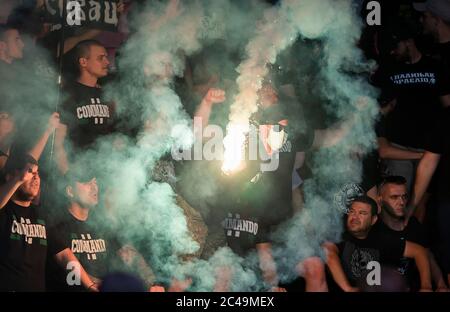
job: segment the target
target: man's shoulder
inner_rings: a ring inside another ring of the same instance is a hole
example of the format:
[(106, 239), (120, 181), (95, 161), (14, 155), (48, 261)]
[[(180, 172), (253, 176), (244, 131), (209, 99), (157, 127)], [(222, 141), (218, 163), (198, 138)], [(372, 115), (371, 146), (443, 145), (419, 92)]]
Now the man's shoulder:
[(69, 229), (73, 224), (73, 218), (69, 213), (65, 213), (49, 220), (49, 224), (52, 229), (56, 229), (64, 231)]
[(77, 81), (69, 81), (64, 85), (63, 90), (66, 94), (67, 95), (73, 97), (81, 97), (89, 95), (93, 93), (101, 93), (102, 89), (98, 86), (94, 87), (88, 86)]
[(418, 219), (414, 216), (413, 216), (409, 218), (408, 223), (405, 229), (407, 231), (413, 231), (413, 232), (422, 234), (423, 230), (424, 232), (424, 227), (422, 223), (420, 223)]
[(428, 69), (433, 70), (441, 70), (442, 68), (441, 58), (434, 55), (423, 55), (421, 59), (417, 64), (420, 66), (425, 67)]

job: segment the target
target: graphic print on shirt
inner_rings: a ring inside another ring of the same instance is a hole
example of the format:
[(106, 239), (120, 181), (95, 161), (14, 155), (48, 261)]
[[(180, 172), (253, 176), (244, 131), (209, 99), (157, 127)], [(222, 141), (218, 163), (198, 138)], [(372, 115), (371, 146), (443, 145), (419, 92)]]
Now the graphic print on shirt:
[(15, 240), (20, 240), (22, 236), (27, 244), (31, 245), (37, 240), (33, 240), (33, 238), (39, 239), (40, 246), (41, 245), (47, 246), (47, 239), (46, 232), (45, 221), (40, 219), (36, 220), (37, 223), (32, 223), (30, 219), (26, 218), (20, 217), (20, 223), (14, 215), (12, 224), (11, 229), (10, 239)]
[(71, 236), (72, 240), (71, 241), (71, 249), (74, 254), (79, 258), (82, 254), (86, 254), (87, 260), (97, 260), (97, 253), (106, 253), (106, 244), (104, 239), (93, 239), (90, 233), (84, 234), (79, 234), (80, 238), (77, 233), (72, 233)]
[(378, 253), (376, 250), (367, 248), (356, 248), (353, 252), (350, 260), (351, 270), (354, 277), (359, 278), (363, 277), (367, 270), (367, 266), (369, 262), (374, 261), (378, 261), (379, 259)]
[(392, 75), (390, 78), (393, 83), (397, 85), (406, 85), (422, 83), (429, 84), (433, 85), (436, 84), (436, 78), (435, 73), (429, 72), (418, 72), (414, 73), (403, 73)]
[(258, 231), (258, 223), (254, 222), (250, 220), (241, 219), (240, 214), (236, 214), (228, 213), (228, 217), (223, 221), (223, 227), (226, 231), (226, 235), (229, 237), (240, 237), (241, 232), (249, 233), (253, 235), (257, 235)]
[(99, 98), (91, 98), (91, 103), (90, 105), (86, 105), (79, 107), (77, 107), (76, 111), (77, 117), (79, 120), (84, 119), (90, 119), (94, 118), (94, 124), (103, 124), (104, 122), (104, 118), (110, 118), (110, 114), (109, 107), (106, 105), (101, 104), (101, 102)]

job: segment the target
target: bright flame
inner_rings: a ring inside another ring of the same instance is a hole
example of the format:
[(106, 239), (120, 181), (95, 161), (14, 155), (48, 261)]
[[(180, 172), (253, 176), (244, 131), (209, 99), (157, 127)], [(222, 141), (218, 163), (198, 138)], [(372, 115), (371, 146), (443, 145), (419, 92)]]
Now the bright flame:
[(224, 151), (224, 159), (221, 170), (226, 174), (230, 174), (234, 171), (238, 170), (242, 167), (245, 154), (245, 148), (246, 132), (248, 132), (248, 126), (241, 125), (235, 124), (230, 124), (227, 128), (227, 134), (223, 141), (225, 150)]

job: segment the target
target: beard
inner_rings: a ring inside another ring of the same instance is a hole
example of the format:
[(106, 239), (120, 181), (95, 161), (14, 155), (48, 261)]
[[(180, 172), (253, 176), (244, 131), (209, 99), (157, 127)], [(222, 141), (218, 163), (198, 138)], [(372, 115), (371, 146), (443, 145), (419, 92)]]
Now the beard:
[(34, 200), (37, 196), (37, 194), (34, 194), (30, 192), (25, 191), (21, 189), (18, 189), (15, 194), (17, 199), (18, 199), (22, 201), (30, 201)]

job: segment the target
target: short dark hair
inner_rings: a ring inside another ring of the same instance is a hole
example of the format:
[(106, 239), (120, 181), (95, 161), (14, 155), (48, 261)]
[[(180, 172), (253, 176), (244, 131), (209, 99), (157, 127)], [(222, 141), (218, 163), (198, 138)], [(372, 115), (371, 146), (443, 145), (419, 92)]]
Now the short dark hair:
[(0, 40), (2, 41), (4, 40), (4, 36), (7, 31), (16, 29), (17, 31), (17, 28), (12, 25), (7, 23), (8, 24), (0, 24)]
[(378, 193), (380, 194), (383, 187), (388, 184), (402, 185), (406, 185), (407, 183), (407, 181), (405, 177), (396, 175), (398, 176), (390, 175), (392, 176), (385, 176), (381, 181), (378, 186)]
[(25, 168), (26, 164), (29, 164), (38, 165), (38, 161), (30, 155), (26, 153), (12, 153), (9, 157), (5, 165), (5, 166), (4, 170), (5, 174), (11, 174), (15, 172), (13, 171), (20, 170), (21, 170)]
[(72, 49), (67, 53), (67, 59), (68, 61), (67, 66), (72, 75), (78, 76), (81, 75), (79, 62), (80, 58), (85, 58), (89, 57), (90, 49), (93, 46), (97, 46), (104, 47), (99, 41), (91, 39), (81, 41)]
[(371, 215), (373, 216), (377, 215), (378, 211), (378, 206), (374, 199), (366, 195), (361, 195), (363, 196), (359, 196), (353, 199), (350, 206), (354, 203), (357, 202), (367, 204), (371, 207)]
[(93, 46), (98, 46), (103, 47), (103, 46), (99, 41), (91, 39), (87, 40), (84, 40), (79, 42), (74, 48), (74, 54), (75, 60), (78, 64), (79, 59), (84, 57), (89, 57), (90, 48)]

